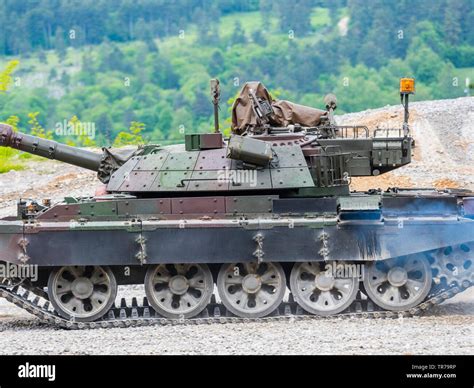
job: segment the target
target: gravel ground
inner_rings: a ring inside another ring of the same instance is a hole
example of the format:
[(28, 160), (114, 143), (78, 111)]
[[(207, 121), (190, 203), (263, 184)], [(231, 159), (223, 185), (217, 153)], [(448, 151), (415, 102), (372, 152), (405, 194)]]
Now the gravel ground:
[(16, 203), (19, 198), (29, 199), (27, 198), (38, 199), (49, 198), (54, 202), (59, 201), (66, 196), (89, 196), (94, 194), (95, 188), (99, 183), (94, 172), (85, 170), (77, 167), (50, 160), (35, 159), (30, 165), (28, 169), (19, 171), (12, 171), (0, 175), (0, 218), (15, 214)]
[[(189, 326), (174, 326), (82, 331), (68, 331), (53, 328), (40, 322), (36, 318), (0, 299), (0, 354), (474, 354), (474, 287), (421, 317), (404, 319), (337, 319), (300, 322), (284, 322)], [(417, 145), (413, 163), (400, 170), (375, 178), (355, 178), (353, 188), (363, 190), (376, 187), (409, 186), (465, 187), (474, 189), (474, 127), (474, 97), (449, 100), (413, 103), (411, 116), (412, 130)], [(80, 196), (93, 195), (97, 181), (93, 173), (52, 161), (35, 161), (28, 170), (0, 174), (0, 218), (15, 213), (15, 201), (20, 197), (61, 199), (65, 195)], [(400, 127), (402, 112), (401, 107), (387, 107), (337, 117), (339, 124), (364, 124), (372, 130), (376, 127)]]

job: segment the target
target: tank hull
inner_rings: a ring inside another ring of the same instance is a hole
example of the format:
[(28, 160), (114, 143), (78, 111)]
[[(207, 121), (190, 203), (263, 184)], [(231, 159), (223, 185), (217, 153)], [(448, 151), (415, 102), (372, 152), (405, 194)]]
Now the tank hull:
[[(346, 201), (341, 205), (328, 198), (325, 205), (321, 199), (272, 199), (268, 213), (223, 213), (206, 212), (201, 203), (191, 198), (195, 206), (177, 214), (151, 214), (159, 208), (148, 205), (140, 214), (115, 214), (114, 218), (99, 214), (88, 216), (83, 213), (68, 221), (61, 217), (61, 206), (31, 221), (0, 221), (0, 260), (17, 264), (26, 263), (43, 267), (73, 265), (136, 265), (166, 263), (224, 263), (252, 261), (290, 262), (338, 260), (343, 261), (363, 261), (382, 260), (474, 241), (474, 220), (458, 212), (456, 197), (416, 198), (416, 208), (409, 208), (409, 198), (404, 197), (399, 201), (400, 209), (394, 208), (394, 198), (369, 195), (356, 195), (355, 206), (347, 204), (353, 197), (345, 197)], [(99, 202), (103, 209), (119, 206), (117, 201)], [(129, 208), (144, 205), (143, 200), (128, 200)], [(379, 204), (378, 209), (370, 206), (375, 203)]]
[[(474, 219), (473, 197), (461, 193), (421, 191), (358, 193), (338, 197), (310, 198), (270, 196), (217, 196), (137, 199), (117, 197), (71, 199), (29, 215), (19, 206), (19, 219), (0, 220), (0, 266), (20, 268), (37, 268), (38, 277), (1, 277), (0, 294), (12, 302), (43, 319), (65, 328), (115, 327), (187, 320), (213, 322), (234, 321), (235, 317), (246, 320), (286, 315), (320, 316), (335, 315), (385, 316), (416, 315), (473, 285)], [(144, 285), (146, 297), (140, 306), (135, 299), (131, 307), (123, 300), (116, 306), (117, 285)], [(215, 303), (214, 289), (222, 302)], [(27, 289), (25, 293), (18, 291), (18, 286)], [(289, 287), (290, 297), (285, 299)]]

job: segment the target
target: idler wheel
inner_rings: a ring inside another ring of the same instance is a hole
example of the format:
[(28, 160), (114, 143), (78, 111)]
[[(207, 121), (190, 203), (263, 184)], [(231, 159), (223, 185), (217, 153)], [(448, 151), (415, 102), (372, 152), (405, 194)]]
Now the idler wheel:
[(148, 269), (145, 278), (145, 290), (149, 303), (157, 312), (165, 317), (172, 319), (189, 318), (196, 316), (209, 304), (213, 293), (214, 285), (212, 274), (206, 264), (159, 264)]
[(110, 268), (106, 266), (64, 266), (55, 270), (50, 274), (48, 284), (48, 293), (49, 299), (58, 314), (67, 319), (74, 320), (78, 322), (87, 322), (94, 321), (102, 317), (112, 306), (115, 300), (117, 293), (117, 285), (115, 277)]
[(239, 317), (248, 318), (257, 318), (266, 316), (273, 312), (282, 302), (286, 291), (286, 279), (284, 271), (279, 263), (264, 262), (259, 264), (246, 262), (242, 263), (223, 264), (219, 272), (217, 280), (217, 286), (220, 298), (225, 307), (231, 312)]

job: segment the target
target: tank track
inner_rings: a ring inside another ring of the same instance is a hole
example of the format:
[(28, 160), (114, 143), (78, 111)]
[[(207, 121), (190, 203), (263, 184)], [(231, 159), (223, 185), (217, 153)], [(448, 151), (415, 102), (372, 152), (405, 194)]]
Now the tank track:
[(261, 318), (242, 318), (234, 316), (221, 304), (216, 302), (214, 295), (210, 304), (196, 317), (185, 319), (170, 319), (160, 316), (149, 306), (146, 297), (143, 302), (140, 306), (136, 298), (132, 298), (132, 305), (128, 306), (123, 297), (119, 306), (114, 305), (104, 317), (94, 322), (77, 322), (60, 317), (52, 308), (49, 301), (45, 299), (43, 290), (17, 285), (11, 288), (0, 287), (0, 296), (38, 318), (43, 322), (60, 328), (69, 329), (119, 328), (158, 325), (179, 325), (240, 323), (308, 320), (318, 320), (360, 318), (399, 318), (419, 316), (434, 306), (439, 304), (474, 285), (474, 273), (460, 279), (448, 286), (433, 285), (429, 298), (417, 306), (406, 311), (397, 312), (384, 310), (374, 304), (369, 300), (363, 298), (360, 290), (357, 298), (348, 309), (341, 313), (329, 316), (320, 316), (307, 313), (295, 302), (290, 294), (289, 301), (281, 304), (271, 315)]

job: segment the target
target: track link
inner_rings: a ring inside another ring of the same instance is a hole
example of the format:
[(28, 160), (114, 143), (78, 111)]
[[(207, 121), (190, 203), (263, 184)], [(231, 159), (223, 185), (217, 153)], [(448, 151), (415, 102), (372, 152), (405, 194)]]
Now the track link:
[(365, 318), (394, 318), (411, 317), (421, 315), (432, 307), (439, 304), (474, 285), (468, 278), (459, 282), (461, 286), (456, 284), (446, 287), (435, 287), (437, 291), (421, 304), (406, 311), (397, 312), (382, 310), (367, 299), (363, 299), (361, 292), (353, 304), (343, 312), (338, 314), (327, 317), (309, 314), (293, 301), (291, 294), (288, 302), (283, 302), (272, 315), (261, 318), (242, 318), (234, 316), (221, 304), (213, 300), (199, 316), (186, 319), (168, 319), (158, 315), (149, 305), (146, 297), (140, 305), (136, 298), (132, 298), (132, 305), (128, 306), (123, 298), (119, 306), (114, 305), (104, 317), (94, 322), (76, 322), (72, 320), (68, 320), (58, 315), (52, 308), (49, 301), (42, 297), (42, 290), (26, 289), (20, 285), (12, 288), (0, 288), (0, 296), (26, 311), (34, 315), (44, 322), (60, 328), (75, 329), (119, 328), (158, 325), (180, 325), (242, 323), (306, 320)]

